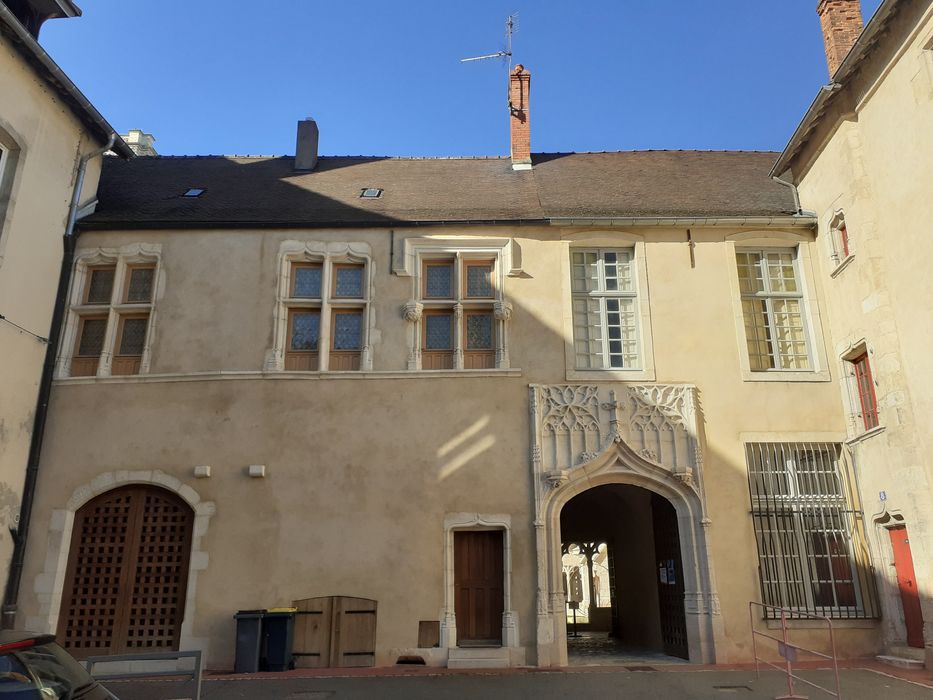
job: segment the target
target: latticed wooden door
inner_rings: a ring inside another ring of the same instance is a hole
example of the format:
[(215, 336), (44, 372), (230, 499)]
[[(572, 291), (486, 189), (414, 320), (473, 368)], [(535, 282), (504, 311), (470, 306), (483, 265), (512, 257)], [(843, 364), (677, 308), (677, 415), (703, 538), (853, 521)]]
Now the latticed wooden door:
[(654, 493), (652, 499), (652, 510), (656, 558), (658, 569), (658, 584), (661, 634), (665, 653), (687, 659), (689, 658), (684, 601), (684, 585), (679, 536), (676, 511), (669, 501)]
[(184, 610), (194, 514), (185, 502), (173, 493), (156, 487), (129, 486), (105, 493), (89, 502), (76, 513), (57, 638), (78, 657), (94, 655), (177, 649)]

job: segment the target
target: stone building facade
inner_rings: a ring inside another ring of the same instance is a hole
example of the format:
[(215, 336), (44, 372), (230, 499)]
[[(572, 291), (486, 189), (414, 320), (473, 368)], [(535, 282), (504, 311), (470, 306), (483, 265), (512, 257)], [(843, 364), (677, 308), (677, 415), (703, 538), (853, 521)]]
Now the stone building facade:
[[(296, 157), (149, 157), (104, 162), (97, 211), (80, 222), (33, 517), (19, 621), (28, 628), (57, 632), (76, 655), (164, 648), (203, 649), (211, 669), (233, 666), (235, 611), (295, 604), (331, 625), (325, 642), (305, 630), (296, 643), (306, 665), (387, 665), (407, 657), (450, 666), (564, 665), (568, 658), (562, 554), (568, 542), (604, 543), (611, 582), (610, 630), (630, 645), (703, 663), (750, 660), (749, 600), (774, 605), (755, 625), (773, 628), (777, 609), (833, 618), (841, 654), (861, 657), (910, 641), (903, 611), (880, 565), (885, 528), (926, 532), (922, 412), (927, 397), (918, 352), (928, 325), (905, 321), (929, 316), (921, 293), (895, 304), (893, 276), (908, 259), (884, 257), (910, 241), (881, 244), (881, 208), (897, 190), (869, 176), (866, 154), (843, 183), (832, 157), (852, 161), (853, 129), (825, 115), (850, 103), (840, 97), (806, 121), (784, 154), (745, 152), (530, 153), (530, 72), (518, 65), (510, 79), (511, 158), (449, 159), (317, 157), (317, 124), (300, 123)], [(894, 55), (925, 68), (929, 16), (888, 0), (852, 52), (835, 71), (836, 95), (857, 89), (875, 61), (889, 66), (890, 100), (913, 94), (917, 130), (929, 123), (929, 94), (903, 86), (915, 74), (884, 61), (884, 43), (915, 47)], [(857, 245), (838, 257), (841, 223), (850, 222)], [(904, 210), (904, 234), (917, 246), (928, 246)], [(793, 620), (802, 641), (820, 639), (808, 620)], [(864, 52), (860, 77), (846, 87), (847, 66)], [(913, 545), (917, 572), (928, 570), (923, 543)], [(876, 485), (893, 508), (872, 510)], [(863, 401), (876, 385), (877, 408)], [(915, 269), (903, 284), (923, 285)]]

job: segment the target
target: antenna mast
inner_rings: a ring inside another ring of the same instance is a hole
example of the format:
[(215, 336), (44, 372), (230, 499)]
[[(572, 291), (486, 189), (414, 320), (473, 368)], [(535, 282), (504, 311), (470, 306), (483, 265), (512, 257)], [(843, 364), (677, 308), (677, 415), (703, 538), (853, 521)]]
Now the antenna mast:
[(508, 16), (506, 22), (506, 48), (495, 53), (472, 57), (461, 59), (461, 62), (469, 62), (495, 58), (506, 58), (508, 70), (511, 73), (512, 45), (513, 32), (517, 31), (516, 24), (517, 13), (513, 13)]

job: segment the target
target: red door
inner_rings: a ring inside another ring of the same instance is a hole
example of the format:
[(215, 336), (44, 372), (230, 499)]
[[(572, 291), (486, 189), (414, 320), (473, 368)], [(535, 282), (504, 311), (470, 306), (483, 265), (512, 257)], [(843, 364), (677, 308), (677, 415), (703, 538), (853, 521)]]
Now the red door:
[(922, 631), (923, 625), (922, 613), (910, 547), (906, 528), (902, 526), (889, 529), (897, 578), (897, 582), (899, 587), (907, 630), (907, 644), (912, 647), (923, 648), (924, 644)]

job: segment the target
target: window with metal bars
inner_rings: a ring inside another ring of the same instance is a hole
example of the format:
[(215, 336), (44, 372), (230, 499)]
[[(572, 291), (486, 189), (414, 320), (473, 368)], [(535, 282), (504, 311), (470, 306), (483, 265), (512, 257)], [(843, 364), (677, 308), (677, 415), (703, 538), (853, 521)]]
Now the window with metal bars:
[(751, 507), (759, 558), (759, 575), (764, 603), (802, 613), (816, 614), (834, 618), (873, 618), (878, 616), (877, 594), (862, 530), (863, 516), (842, 449), (839, 443), (747, 443), (746, 450)]

